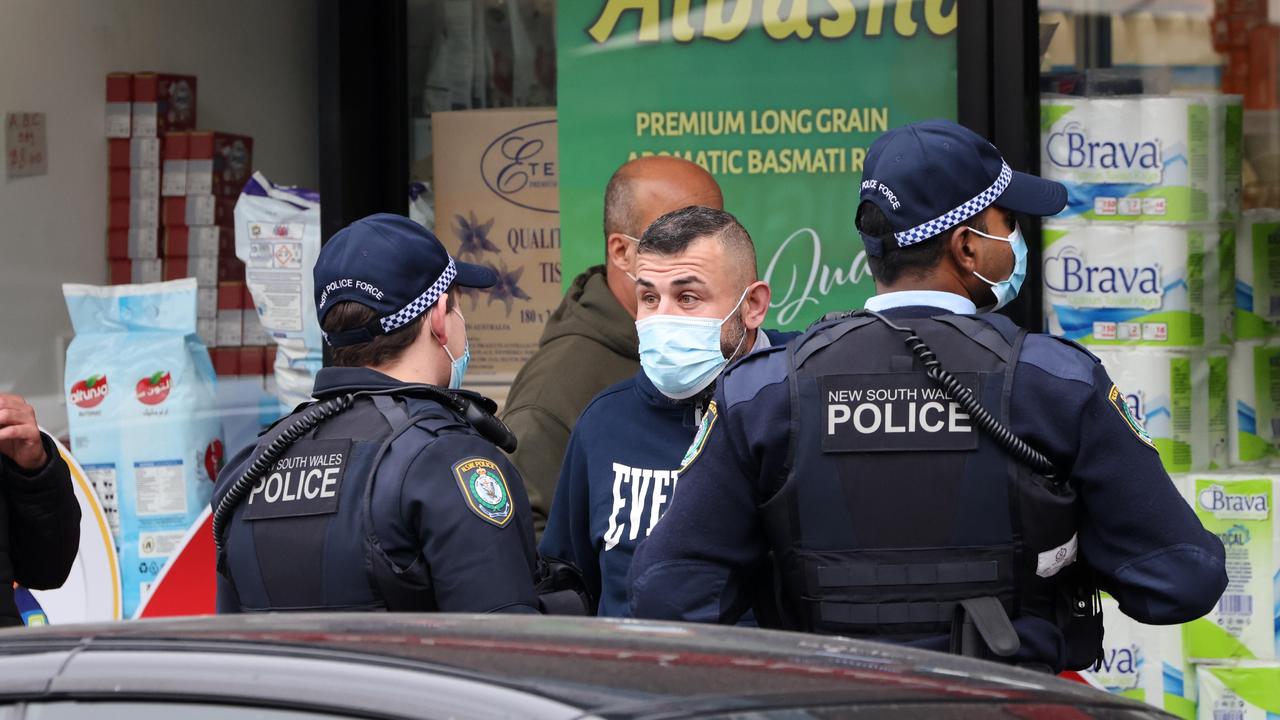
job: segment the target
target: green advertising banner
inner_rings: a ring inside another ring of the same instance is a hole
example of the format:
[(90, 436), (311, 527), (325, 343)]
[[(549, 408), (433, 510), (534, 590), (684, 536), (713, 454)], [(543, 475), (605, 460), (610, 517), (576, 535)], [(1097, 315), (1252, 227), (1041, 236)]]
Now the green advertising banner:
[(603, 261), (602, 202), (610, 174), (629, 159), (650, 154), (675, 154), (701, 164), (715, 176), (723, 190), (727, 209), (739, 218), (756, 242), (760, 274), (774, 288), (769, 326), (800, 330), (829, 310), (858, 308), (874, 291), (853, 221), (866, 149), (884, 130), (931, 117), (956, 118), (956, 1), (950, 0), (561, 0), (557, 5), (562, 280), (566, 288), (580, 271)]

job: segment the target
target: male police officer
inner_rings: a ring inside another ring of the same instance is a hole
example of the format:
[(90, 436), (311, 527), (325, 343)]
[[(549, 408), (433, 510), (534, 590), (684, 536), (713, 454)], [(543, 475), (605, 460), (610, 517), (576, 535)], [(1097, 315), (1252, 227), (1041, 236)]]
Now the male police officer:
[(1155, 450), (1098, 361), (1080, 347), (1050, 336), (1024, 333), (1003, 316), (976, 312), (1001, 307), (1015, 296), (1026, 272), (1026, 246), (1011, 214), (1052, 215), (1066, 204), (1063, 186), (1010, 170), (991, 143), (952, 122), (928, 121), (889, 131), (873, 144), (866, 159), (858, 220), (878, 293), (862, 312), (820, 323), (790, 345), (749, 356), (723, 376), (701, 445), (693, 447), (670, 510), (636, 554), (631, 571), (631, 609), (635, 616), (728, 622), (736, 618), (750, 598), (751, 570), (769, 550), (776, 556), (788, 628), (903, 641), (1051, 669), (1090, 664), (1100, 649), (1099, 619), (1091, 610), (1094, 586), (1113, 594), (1127, 615), (1152, 625), (1185, 622), (1209, 612), (1226, 585), (1221, 541), (1204, 530), (1165, 473)]
[(491, 269), (454, 260), (430, 232), (404, 217), (382, 214), (359, 220), (336, 234), (322, 249), (314, 270), (317, 312), (335, 364), (317, 374), (314, 393), (318, 403), (302, 407), (267, 432), (221, 472), (214, 494), (215, 536), (219, 543), (218, 612), (310, 609), (487, 612), (537, 612), (534, 537), (528, 501), (520, 478), (496, 444), (514, 447), (510, 434), (491, 414), (494, 404), (480, 396), (458, 391), (470, 357), (463, 317), (455, 306), (453, 287), (486, 288), (497, 280)]

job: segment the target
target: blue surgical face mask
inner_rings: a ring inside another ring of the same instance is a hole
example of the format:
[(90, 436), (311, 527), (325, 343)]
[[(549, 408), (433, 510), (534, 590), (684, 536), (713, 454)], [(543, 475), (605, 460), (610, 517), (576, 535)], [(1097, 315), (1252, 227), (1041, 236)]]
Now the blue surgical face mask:
[[(737, 312), (746, 295), (745, 291), (731, 312), (722, 319), (672, 315), (655, 315), (636, 322), (639, 341), (640, 363), (648, 379), (666, 396), (677, 400), (686, 399), (698, 394), (713, 382), (728, 362), (721, 349), (721, 329), (724, 323)], [(733, 354), (735, 355), (745, 340), (747, 333), (744, 325), (743, 334)]]
[(974, 275), (991, 287), (996, 300), (994, 305), (982, 310), (987, 311), (995, 311), (1005, 306), (1017, 296), (1026, 277), (1028, 248), (1019, 227), (1015, 225), (1013, 232), (1007, 237), (994, 236), (975, 229), (968, 228), (973, 232), (984, 237), (1010, 243), (1014, 256), (1014, 267), (1008, 279), (993, 282), (975, 271)]
[[(469, 338), (464, 341), (464, 351), (460, 357), (454, 358), (452, 354), (444, 343), (440, 343), (442, 348), (451, 361), (450, 379), (448, 384), (449, 389), (460, 389), (462, 385), (470, 361)], [(465, 319), (460, 312), (455, 308), (454, 312), (462, 319), (465, 326)]]

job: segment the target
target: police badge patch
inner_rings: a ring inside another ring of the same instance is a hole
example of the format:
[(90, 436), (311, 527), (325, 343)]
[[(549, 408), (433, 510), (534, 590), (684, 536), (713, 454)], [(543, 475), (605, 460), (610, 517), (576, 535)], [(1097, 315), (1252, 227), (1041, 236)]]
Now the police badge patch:
[(706, 442), (710, 432), (718, 416), (718, 408), (714, 400), (709, 403), (693, 441), (683, 457), (679, 472), (683, 473), (700, 454)]
[(1126, 423), (1139, 439), (1153, 449), (1156, 447), (1145, 427), (1136, 419), (1124, 394), (1113, 384), (1108, 394), (1108, 399), (1110, 403), (1122, 417)]
[(472, 511), (483, 519), (499, 527), (506, 526), (513, 514), (513, 508), (507, 483), (498, 465), (488, 459), (480, 458), (468, 458), (453, 465), (453, 471), (465, 500)]

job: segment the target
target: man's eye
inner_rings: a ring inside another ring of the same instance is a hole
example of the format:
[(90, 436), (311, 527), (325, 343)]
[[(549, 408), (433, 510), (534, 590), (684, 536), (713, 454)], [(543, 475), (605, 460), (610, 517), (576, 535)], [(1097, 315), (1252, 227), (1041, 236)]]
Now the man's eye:
[(680, 302), (686, 304), (691, 304), (697, 302), (697, 296), (689, 294), (685, 294), (680, 297)]

